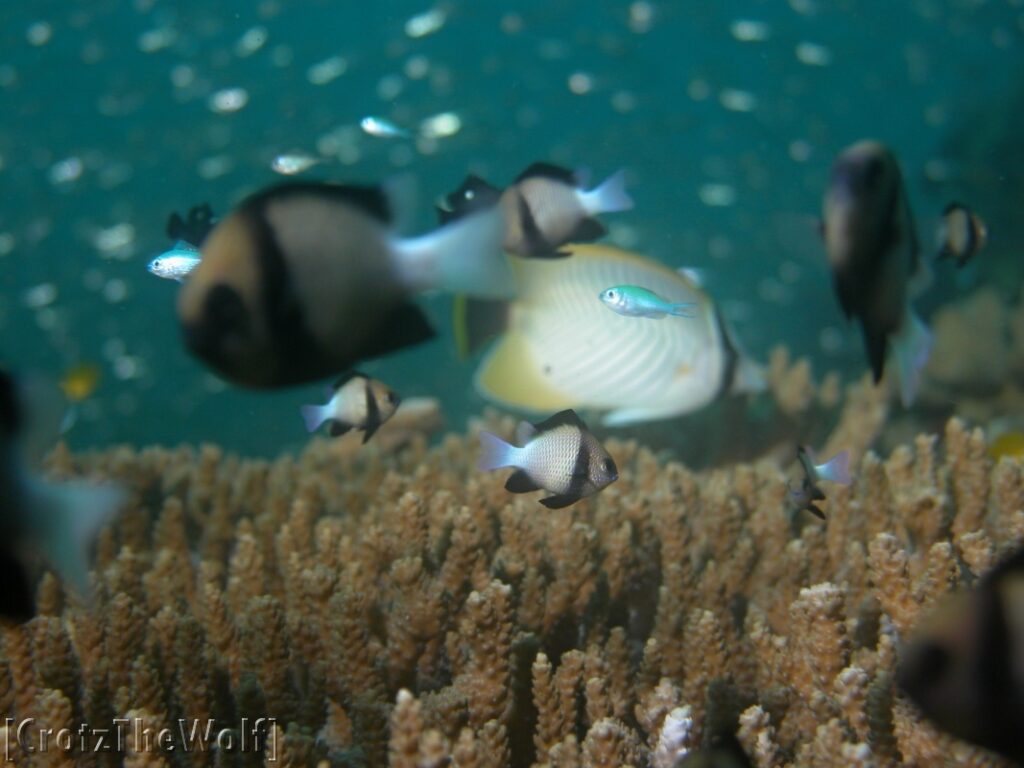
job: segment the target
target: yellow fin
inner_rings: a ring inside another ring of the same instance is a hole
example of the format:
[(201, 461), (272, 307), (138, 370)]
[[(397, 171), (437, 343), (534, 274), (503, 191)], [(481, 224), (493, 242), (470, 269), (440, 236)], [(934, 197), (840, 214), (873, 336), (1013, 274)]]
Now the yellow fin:
[(519, 331), (508, 331), (496, 345), (482, 363), (475, 378), (476, 387), (484, 396), (507, 406), (535, 411), (556, 411), (574, 406), (575, 402), (569, 395), (553, 388), (540, 371), (525, 337)]

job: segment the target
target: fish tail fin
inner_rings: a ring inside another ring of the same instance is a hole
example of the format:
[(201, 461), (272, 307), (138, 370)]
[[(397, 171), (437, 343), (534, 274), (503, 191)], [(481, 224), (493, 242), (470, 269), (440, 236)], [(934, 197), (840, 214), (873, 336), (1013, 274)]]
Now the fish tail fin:
[(494, 434), (487, 432), (480, 432), (481, 455), (477, 465), (479, 470), (486, 471), (514, 465), (517, 448)]
[(508, 259), (503, 253), (501, 247), (505, 231), (505, 220), (500, 208), (496, 206), (487, 210), (471, 214), (420, 237), (395, 240), (392, 245), (396, 253), (400, 280), (412, 291), (441, 290), (484, 298), (509, 298), (514, 295), (515, 282)]
[(33, 480), (30, 484), (32, 538), (66, 583), (70, 585), (85, 599), (90, 598), (89, 581), (89, 562), (90, 548), (99, 531), (113, 516), (126, 498), (125, 492), (116, 485), (96, 485), (81, 481), (55, 483)]
[(899, 333), (892, 337), (892, 346), (898, 369), (901, 403), (908, 408), (913, 404), (920, 383), (921, 373), (930, 355), (933, 339), (932, 334), (925, 324), (908, 306)]
[(844, 450), (822, 465), (817, 468), (817, 473), (820, 479), (826, 480), (843, 485), (848, 485), (852, 482), (849, 467), (850, 455), (848, 450)]
[(695, 303), (691, 302), (682, 302), (678, 303), (670, 304), (670, 314), (679, 317), (694, 317), (695, 315), (694, 311)]
[(452, 321), (457, 354), (461, 360), (467, 358), (492, 338), (504, 332), (508, 325), (509, 307), (508, 302), (497, 300), (473, 299), (463, 295), (456, 295), (454, 299)]
[(300, 412), (305, 424), (307, 431), (311, 433), (316, 431), (328, 418), (327, 407), (318, 405), (301, 405)]
[(580, 193), (580, 198), (587, 213), (591, 215), (629, 210), (634, 207), (634, 201), (626, 190), (625, 170), (621, 169), (609, 177), (597, 187), (591, 190)]

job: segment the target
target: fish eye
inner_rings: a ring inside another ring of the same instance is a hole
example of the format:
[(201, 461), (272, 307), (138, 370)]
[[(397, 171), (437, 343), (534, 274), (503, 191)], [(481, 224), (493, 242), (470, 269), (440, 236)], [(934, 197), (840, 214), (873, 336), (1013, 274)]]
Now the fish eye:
[(397, 403), (397, 398), (394, 392), (388, 391), (386, 395), (386, 399), (389, 404), (394, 405)]
[(612, 474), (615, 472), (616, 468), (613, 460), (609, 457), (610, 458), (605, 458), (602, 462), (602, 468), (604, 472), (608, 474)]

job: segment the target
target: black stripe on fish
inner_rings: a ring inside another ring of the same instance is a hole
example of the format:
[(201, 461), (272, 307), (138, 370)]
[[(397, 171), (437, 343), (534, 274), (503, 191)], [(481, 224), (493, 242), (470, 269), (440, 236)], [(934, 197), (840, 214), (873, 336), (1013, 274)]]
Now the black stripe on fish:
[(393, 215), (387, 194), (379, 186), (365, 185), (344, 185), (310, 181), (312, 182), (283, 182), (257, 192), (243, 203), (243, 207), (250, 207), (262, 211), (267, 201), (284, 201), (294, 196), (307, 196), (342, 203), (357, 209), (385, 225), (392, 223)]
[(270, 335), (276, 366), (274, 381), (279, 384), (305, 381), (323, 375), (322, 366), (324, 352), (306, 324), (305, 313), (291, 277), (288, 260), (277, 239), (276, 233), (265, 215), (264, 202), (267, 198), (262, 195), (255, 199), (254, 205), (245, 207), (246, 218), (256, 242), (254, 252), (259, 268), (260, 289), (265, 315), (266, 326)]
[(4, 546), (0, 550), (0, 584), (4, 585), (0, 593), (0, 616), (18, 622), (22, 622), (31, 619), (35, 612), (34, 596), (29, 577), (18, 557)]
[(336, 419), (331, 419), (329, 422), (328, 434), (332, 437), (338, 437), (345, 434), (352, 429), (352, 425), (344, 421)]
[(19, 400), (17, 383), (13, 377), (8, 371), (0, 370), (0, 430), (5, 437), (13, 437), (21, 431), (23, 424), (23, 418)]
[(520, 227), (526, 252), (532, 256), (542, 256), (550, 254), (555, 250), (547, 241), (537, 222), (526, 198), (519, 191), (515, 190), (517, 210), (520, 222)]
[(722, 342), (724, 359), (723, 364), (722, 375), (717, 392), (715, 394), (716, 399), (725, 397), (733, 388), (739, 365), (739, 354), (732, 340), (720, 309), (716, 306), (714, 312), (715, 322)]
[(524, 493), (539, 490), (540, 486), (533, 481), (525, 470), (518, 469), (507, 480), (505, 484), (505, 489), (513, 493)]
[(977, 719), (975, 725), (979, 731), (977, 738), (981, 743), (989, 744), (1005, 754), (1007, 749), (1021, 750), (1020, 734), (1013, 713), (1020, 712), (1020, 702), (1013, 702), (1020, 694), (1014, 690), (1016, 682), (1011, 664), (1014, 654), (1014, 643), (1003, 605), (1002, 585), (1009, 574), (1003, 572), (1003, 579), (987, 581), (984, 587), (978, 590), (976, 597), (979, 601), (977, 646), (974, 650), (977, 676), (975, 683), (981, 695), (976, 698), (980, 710), (973, 713)]
[(378, 404), (374, 395), (368, 379), (364, 381), (365, 404), (366, 410), (366, 421), (364, 429), (363, 445), (367, 442), (382, 424), (381, 416)]

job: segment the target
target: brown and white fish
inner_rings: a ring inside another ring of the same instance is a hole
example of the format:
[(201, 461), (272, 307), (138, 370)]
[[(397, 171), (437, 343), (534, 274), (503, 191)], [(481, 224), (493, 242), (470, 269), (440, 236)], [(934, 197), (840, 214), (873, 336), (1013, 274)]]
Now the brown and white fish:
[(336, 381), (330, 401), (323, 405), (302, 405), (300, 411), (308, 431), (313, 432), (326, 422), (329, 426), (329, 434), (333, 437), (342, 435), (352, 429), (363, 430), (363, 444), (370, 439), (380, 426), (392, 417), (400, 404), (400, 397), (384, 383), (354, 371)]
[(506, 228), (503, 246), (505, 251), (522, 257), (551, 258), (569, 256), (568, 252), (561, 247), (568, 243), (593, 241), (605, 235), (605, 229), (595, 217), (600, 214), (631, 209), (635, 205), (625, 189), (625, 174), (620, 170), (594, 189), (585, 190), (582, 174), (547, 163), (533, 163), (507, 189), (501, 190), (475, 175), (468, 176), (460, 188), (445, 198), (445, 207), (438, 207), (441, 221), (446, 222), (476, 211), (498, 205), (505, 215)]
[(931, 333), (910, 307), (911, 293), (926, 282), (927, 276), (902, 175), (895, 157), (887, 147), (877, 141), (861, 141), (845, 149), (834, 161), (823, 203), (822, 232), (840, 306), (848, 319), (856, 319), (861, 326), (865, 347), (875, 382), (881, 378), (890, 348), (897, 364), (901, 400), (907, 408), (915, 398), (921, 371), (929, 356), (932, 342)]
[(400, 238), (391, 222), (404, 220), (399, 191), (366, 186), (292, 182), (271, 186), (249, 197), (213, 229), (201, 247), (202, 258), (178, 295), (178, 316), (187, 348), (221, 376), (237, 384), (257, 388), (282, 387), (310, 382), (354, 368), (359, 361), (384, 355), (429, 339), (434, 333), (425, 315), (412, 299), (420, 292), (440, 290), (485, 297), (509, 296), (514, 287), (509, 265), (500, 248), (505, 225), (499, 210), (483, 211), (419, 237)]
[(935, 724), (954, 735), (1000, 753), (1020, 764), (1024, 764), (1024, 549), (1019, 549), (981, 579), (975, 588), (950, 597), (933, 615), (922, 622), (900, 653), (896, 682)]
[(597, 493), (618, 478), (616, 463), (574, 411), (568, 408), (535, 425), (521, 421), (516, 432), (516, 439), (522, 446), (511, 445), (492, 433), (480, 432), (482, 454), (478, 466), (480, 470), (487, 471), (505, 467), (515, 467), (516, 471), (507, 480), (505, 488), (514, 493), (523, 493), (542, 489), (554, 494), (539, 501), (552, 510), (569, 506), (584, 497)]
[(974, 211), (961, 203), (953, 202), (944, 209), (937, 233), (937, 259), (949, 259), (955, 261), (958, 268), (961, 268), (986, 246), (988, 235), (986, 224)]

